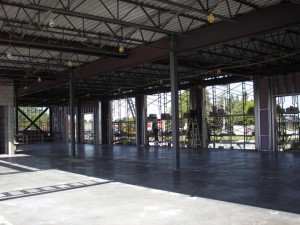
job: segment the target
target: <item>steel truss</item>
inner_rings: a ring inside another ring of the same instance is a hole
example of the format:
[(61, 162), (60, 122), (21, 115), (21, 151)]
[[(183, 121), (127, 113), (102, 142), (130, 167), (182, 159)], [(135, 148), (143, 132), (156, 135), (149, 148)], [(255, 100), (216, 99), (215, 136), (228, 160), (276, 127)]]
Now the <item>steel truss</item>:
[[(18, 123), (16, 134), (19, 135), (23, 135), (22, 138), (26, 137), (27, 141), (25, 142), (29, 143), (33, 143), (40, 142), (49, 141), (49, 138), (51, 138), (50, 131), (50, 119), (48, 114), (49, 114), (49, 108), (33, 107), (18, 107), (17, 110), (17, 119), (18, 117), (17, 125)], [(44, 119), (41, 118), (44, 116)]]
[(283, 31), (278, 31), (268, 34), (264, 34), (256, 37), (233, 42), (213, 47), (182, 55), (179, 59), (187, 66), (191, 66), (193, 68), (197, 67), (203, 70), (211, 70), (217, 68), (222, 68), (222, 72), (230, 74), (239, 74), (247, 76), (270, 75), (274, 75), (279, 73), (283, 73), (286, 68), (294, 67), (295, 71), (299, 69), (299, 62), (300, 34), (300, 27), (296, 27), (296, 28)]
[[(132, 96), (142, 93), (153, 94), (159, 90), (163, 92), (169, 91), (168, 38), (175, 35), (178, 39), (180, 89), (186, 89), (196, 85), (208, 85), (246, 80), (257, 75), (272, 75), (276, 73), (293, 72), (299, 70), (299, 55), (296, 51), (299, 47), (299, 26), (294, 22), (297, 18), (291, 12), (291, 20), (282, 23), (277, 21), (267, 32), (268, 25), (258, 26), (261, 31), (253, 30), (249, 33), (238, 25), (248, 24), (249, 20), (242, 18), (243, 14), (253, 11), (258, 12), (257, 18), (251, 17), (256, 25), (261, 20), (273, 18), (276, 13), (285, 14), (297, 5), (290, 3), (269, 11), (262, 13), (268, 6), (279, 4), (280, 1), (263, 1), (233, 0), (213, 1), (201, 0), (183, 3), (179, 1), (161, 0), (150, 1), (146, 0), (123, 0), (107, 1), (99, 0), (94, 2), (82, 0), (65, 2), (60, 0), (50, 2), (26, 0), (21, 2), (0, 1), (0, 66), (5, 72), (0, 74), (0, 78), (13, 78), (18, 88), (18, 97), (27, 95), (22, 104), (57, 104), (58, 99), (68, 99), (67, 86), (62, 86), (68, 81), (64, 77), (66, 73), (66, 62), (71, 59), (74, 67), (79, 68), (74, 74), (77, 100), (117, 99), (123, 95)], [(237, 34), (222, 39), (220, 33), (213, 32), (218, 38), (206, 39), (210, 31), (219, 26), (219, 22), (225, 26), (241, 28)], [(212, 12), (215, 17), (216, 27), (207, 21), (207, 15)], [(215, 77), (211, 70), (222, 67), (222, 76)], [(117, 48), (122, 43), (126, 49), (124, 53), (118, 52)], [(39, 76), (48, 84), (36, 85)], [(6, 58), (8, 50), (13, 54), (13, 60)], [(50, 18), (56, 22), (54, 27), (49, 26)], [(140, 59), (142, 54), (147, 55), (142, 63)], [(194, 28), (203, 28), (203, 34)], [(286, 24), (287, 29), (279, 29)], [(122, 65), (119, 69), (114, 64)], [(35, 94), (31, 98), (28, 93)], [(25, 92), (23, 87), (29, 87)], [(209, 76), (215, 79), (208, 80)]]

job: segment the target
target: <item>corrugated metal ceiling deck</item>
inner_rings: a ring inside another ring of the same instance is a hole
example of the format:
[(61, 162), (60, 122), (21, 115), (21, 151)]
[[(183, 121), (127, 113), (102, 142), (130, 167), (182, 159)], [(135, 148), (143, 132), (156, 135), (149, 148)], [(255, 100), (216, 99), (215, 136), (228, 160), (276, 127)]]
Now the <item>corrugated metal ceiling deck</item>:
[[(26, 86), (27, 92), (36, 94), (28, 95), (21, 90), (25, 105), (27, 97), (31, 99), (52, 98), (68, 98), (67, 88), (54, 89), (60, 84), (65, 83), (66, 79), (59, 80), (67, 74), (66, 61), (71, 60), (74, 66), (79, 68), (89, 65), (101, 66), (102, 59), (104, 66), (115, 57), (119, 63), (123, 61), (130, 62), (132, 55), (143, 50), (140, 59), (149, 53), (147, 49), (155, 47), (151, 52), (162, 51), (161, 47), (168, 48), (163, 39), (167, 39), (172, 36), (181, 38), (193, 36), (197, 30), (213, 29), (223, 22), (235, 25), (239, 23), (244, 14), (250, 15), (278, 5), (296, 4), (289, 1), (273, 0), (199, 0), (195, 1), (163, 0), (104, 0), (44, 1), (34, 2), (26, 0), (12, 1), (0, 1), (0, 78), (11, 79), (19, 90)], [(292, 52), (298, 50), (299, 23), (294, 25), (291, 29), (283, 28), (281, 32), (273, 31), (268, 36), (244, 37), (243, 42), (226, 41), (227, 46), (222, 44), (216, 48), (210, 47), (186, 51), (179, 55), (179, 72), (181, 77), (188, 72), (195, 74), (229, 63), (240, 63), (243, 55), (250, 55), (251, 50), (256, 52), (255, 59), (248, 60), (243, 59), (246, 63), (270, 58), (271, 53), (275, 56), (279, 56), (286, 52)], [(91, 92), (106, 98), (114, 98), (119, 96), (117, 87), (126, 86), (131, 94), (141, 93), (162, 88), (162, 86), (149, 82), (148, 77), (159, 80), (168, 86), (168, 58), (163, 59), (162, 55), (149, 61), (128, 64), (136, 67), (117, 66), (113, 71), (100, 72), (94, 76), (87, 76), (85, 80), (79, 79), (77, 84), (78, 92), (78, 98), (86, 93)], [(284, 66), (290, 65), (293, 71), (299, 58), (294, 55), (285, 59)], [(200, 79), (186, 78), (183, 87), (197, 83)], [(250, 71), (234, 69), (226, 74), (254, 73)], [(207, 16), (211, 11), (215, 17), (215, 23), (211, 24), (207, 22)], [(124, 44), (126, 51), (122, 53), (117, 52), (120, 43)], [(138, 82), (148, 84), (143, 88), (134, 88)], [(35, 84), (38, 76), (43, 78), (43, 84)], [(8, 51), (12, 53), (13, 59), (8, 59), (6, 55)], [(110, 89), (117, 90), (112, 95), (106, 95)], [(49, 26), (49, 19), (54, 19), (54, 27)], [(272, 21), (261, 21), (261, 23), (272, 23)], [(268, 52), (262, 48), (269, 48)], [(40, 90), (37, 86), (43, 86)]]

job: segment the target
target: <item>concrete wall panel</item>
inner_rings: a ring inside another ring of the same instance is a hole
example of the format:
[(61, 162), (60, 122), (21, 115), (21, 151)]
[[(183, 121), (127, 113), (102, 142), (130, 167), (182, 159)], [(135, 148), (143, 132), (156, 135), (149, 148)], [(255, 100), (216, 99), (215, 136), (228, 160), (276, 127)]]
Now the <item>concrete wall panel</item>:
[(2, 96), (0, 99), (0, 106), (4, 106), (1, 115), (3, 123), (2, 122), (1, 128), (3, 132), (2, 133), (3, 137), (0, 139), (4, 141), (3, 146), (4, 146), (3, 153), (10, 154), (14, 154), (14, 143), (15, 125), (14, 98), (14, 89), (13, 85), (0, 85), (0, 96)]

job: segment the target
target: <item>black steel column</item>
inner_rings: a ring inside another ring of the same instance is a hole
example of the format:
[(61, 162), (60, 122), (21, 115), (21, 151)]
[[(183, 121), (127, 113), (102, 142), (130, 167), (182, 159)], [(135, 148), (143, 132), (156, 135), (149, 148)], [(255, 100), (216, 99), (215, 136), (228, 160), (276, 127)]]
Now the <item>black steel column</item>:
[(137, 146), (146, 144), (146, 136), (147, 118), (146, 110), (147, 104), (147, 97), (144, 95), (140, 95), (135, 97), (136, 113), (136, 144)]
[(172, 118), (172, 137), (173, 165), (173, 170), (179, 170), (180, 168), (180, 160), (179, 141), (179, 121), (178, 117), (179, 113), (178, 104), (178, 80), (177, 67), (176, 46), (176, 40), (174, 36), (172, 36), (170, 44), (170, 69), (171, 91), (171, 96)]
[(15, 134), (18, 134), (19, 132), (19, 127), (18, 114), (19, 116), (18, 111), (18, 101), (17, 96), (16, 89), (15, 87), (14, 94), (14, 107), (15, 111), (14, 109), (15, 113)]
[(82, 120), (81, 107), (81, 103), (80, 105), (77, 101), (76, 108), (77, 108), (76, 117), (76, 122), (77, 130), (76, 139), (76, 143), (78, 143), (78, 144), (83, 142), (84, 140), (84, 121)]
[(53, 130), (53, 124), (54, 126), (53, 121), (53, 108), (51, 107), (49, 107), (49, 122), (50, 126), (49, 127), (49, 131), (51, 139), (51, 141), (55, 141), (52, 139), (54, 139)]
[(109, 123), (110, 118), (109, 114), (110, 116), (111, 113), (109, 109), (109, 101), (105, 100), (107, 101), (101, 101), (100, 118), (101, 122), (100, 127), (101, 132), (100, 137), (100, 144), (110, 144), (109, 139), (110, 134), (111, 126), (109, 126), (110, 122)]
[(70, 82), (69, 86), (70, 92), (70, 97), (69, 95), (70, 101), (70, 134), (71, 140), (70, 138), (71, 148), (71, 154), (72, 156), (76, 156), (75, 145), (75, 124), (74, 101), (74, 84), (72, 70), (69, 65), (69, 69)]

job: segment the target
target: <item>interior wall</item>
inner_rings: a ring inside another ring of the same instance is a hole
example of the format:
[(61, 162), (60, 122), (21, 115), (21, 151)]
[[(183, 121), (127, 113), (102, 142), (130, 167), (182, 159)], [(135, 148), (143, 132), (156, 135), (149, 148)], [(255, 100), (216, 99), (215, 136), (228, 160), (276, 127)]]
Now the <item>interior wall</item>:
[(1, 109), (0, 116), (1, 117), (0, 122), (0, 131), (1, 129), (0, 137), (1, 147), (0, 151), (1, 153), (10, 154), (14, 154), (14, 136), (15, 130), (14, 98), (14, 88), (12, 84), (11, 86), (5, 85), (0, 85), (0, 96), (2, 96), (2, 98), (0, 98), (0, 105)]
[(53, 142), (66, 142), (66, 133), (67, 125), (66, 127), (67, 116), (69, 113), (69, 107), (63, 106), (61, 107), (53, 107), (52, 110), (52, 122), (51, 127), (52, 125), (52, 129), (53, 135), (52, 133), (53, 138)]
[[(53, 107), (52, 110), (52, 125), (51, 123), (53, 134), (53, 141), (56, 142), (68, 142), (68, 131), (69, 127), (68, 124), (69, 106), (62, 106), (60, 107)], [(75, 107), (75, 115), (76, 119), (78, 116), (78, 112), (82, 114), (91, 113), (94, 115), (94, 139), (93, 143), (98, 144), (99, 142), (99, 132), (97, 128), (97, 124), (99, 120), (98, 117), (99, 111), (99, 107), (97, 102), (93, 102), (89, 103), (83, 103)], [(84, 122), (83, 117), (82, 115), (80, 120), (76, 120), (78, 124), (75, 126), (77, 127), (76, 132), (80, 132), (82, 133), (78, 134), (78, 133), (75, 135), (78, 136), (79, 134), (80, 139), (79, 142), (82, 143), (84, 142), (83, 137), (84, 139), (84, 131), (83, 126), (84, 128)]]
[(99, 131), (98, 127), (99, 119), (98, 120), (99, 114), (99, 106), (97, 102), (91, 102), (89, 103), (84, 103), (80, 105), (80, 109), (79, 111), (81, 112), (82, 116), (80, 127), (81, 127), (80, 131), (82, 132), (81, 138), (82, 144), (84, 141), (84, 121), (83, 114), (93, 114), (93, 143), (95, 144), (99, 144)]
[(0, 154), (4, 154), (5, 152), (5, 121), (4, 106), (0, 106)]

